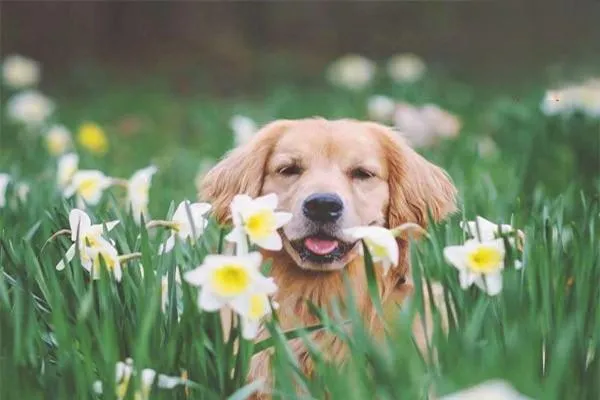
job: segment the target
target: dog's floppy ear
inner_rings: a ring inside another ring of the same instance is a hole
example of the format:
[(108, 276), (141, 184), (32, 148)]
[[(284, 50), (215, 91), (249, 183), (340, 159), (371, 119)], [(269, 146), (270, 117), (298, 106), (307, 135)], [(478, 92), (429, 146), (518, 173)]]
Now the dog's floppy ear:
[(371, 123), (373, 129), (379, 131), (388, 160), (390, 196), (388, 214), (388, 226), (393, 228), (407, 222), (416, 223), (425, 228), (428, 220), (429, 212), (435, 221), (443, 220), (447, 215), (456, 210), (455, 198), (456, 194), (456, 189), (445, 171), (428, 161), (412, 149), (406, 142), (390, 129), (379, 124)]
[(288, 126), (288, 121), (281, 120), (267, 124), (247, 143), (230, 151), (224, 158), (207, 173), (200, 186), (200, 197), (204, 200), (209, 201), (213, 207), (213, 214), (219, 223), (225, 223), (229, 217), (229, 206), (235, 194), (246, 194), (252, 197), (259, 196), (262, 187), (264, 170), (267, 160), (279, 136)]

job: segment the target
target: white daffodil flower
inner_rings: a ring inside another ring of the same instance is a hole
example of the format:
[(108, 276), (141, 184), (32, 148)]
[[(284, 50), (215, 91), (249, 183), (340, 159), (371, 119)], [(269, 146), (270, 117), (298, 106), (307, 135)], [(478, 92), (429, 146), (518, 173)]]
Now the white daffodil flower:
[(62, 125), (54, 125), (49, 128), (45, 135), (46, 148), (47, 147), (50, 154), (54, 156), (58, 156), (64, 153), (71, 147), (72, 143), (71, 134), (67, 128)]
[(248, 142), (255, 134), (258, 130), (258, 127), (255, 121), (248, 117), (241, 115), (234, 115), (230, 120), (229, 124), (234, 134), (234, 140), (235, 146), (239, 146), (244, 144)]
[[(140, 387), (134, 394), (133, 398), (136, 400), (149, 400), (154, 382), (157, 381), (158, 388), (165, 389), (171, 389), (179, 385), (188, 383), (186, 379), (159, 374), (154, 370), (149, 368), (144, 368), (140, 374)], [(132, 359), (128, 358), (124, 362), (118, 361), (115, 367), (115, 372), (116, 394), (117, 399), (121, 400), (125, 398), (129, 388), (130, 378), (138, 373), (134, 368)], [(93, 385), (93, 391), (97, 394), (103, 394), (103, 386), (101, 381), (96, 381)]]
[(191, 203), (187, 200), (183, 200), (178, 206), (170, 222), (170, 226), (172, 232), (168, 239), (159, 247), (159, 253), (161, 254), (172, 251), (177, 238), (184, 240), (188, 238), (195, 240), (201, 236), (208, 223), (207, 219), (203, 216), (211, 209), (211, 205), (207, 203)]
[(12, 55), (5, 57), (2, 67), (3, 80), (6, 85), (16, 89), (21, 89), (35, 85), (39, 82), (40, 76), (40, 66), (38, 62), (20, 55)]
[(0, 208), (2, 208), (6, 206), (6, 193), (8, 185), (11, 180), (11, 176), (5, 173), (0, 173)]
[(426, 70), (426, 65), (422, 59), (416, 55), (411, 53), (407, 53), (403, 54), (399, 54), (391, 57), (387, 64), (387, 71), (392, 80), (398, 83), (414, 83), (422, 78)]
[(502, 291), (502, 271), (504, 267), (505, 248), (503, 239), (497, 239), (486, 241), (481, 241), (474, 239), (466, 241), (464, 245), (448, 246), (444, 249), (444, 256), (447, 261), (459, 270), (459, 280), (462, 288), (466, 289), (474, 283), (481, 289), (488, 294), (492, 296), (496, 295)]
[(327, 73), (327, 77), (330, 82), (337, 86), (352, 90), (360, 90), (367, 86), (374, 78), (376, 71), (376, 66), (374, 62), (362, 56), (353, 54), (349, 54), (340, 58), (332, 63), (328, 68)]
[[(489, 241), (497, 238), (504, 234), (509, 234), (515, 232), (515, 230), (511, 225), (505, 224), (497, 224), (477, 215), (475, 221), (460, 222), (460, 227), (469, 235), (482, 241)], [(517, 230), (519, 237), (523, 238), (524, 234), (521, 230)]]
[(63, 195), (66, 199), (76, 194), (77, 207), (84, 208), (88, 205), (95, 205), (99, 203), (102, 197), (104, 190), (109, 187), (112, 183), (111, 179), (98, 170), (80, 170), (75, 172), (69, 185), (63, 190)]
[(282, 240), (277, 230), (291, 220), (293, 214), (286, 212), (275, 212), (278, 202), (277, 194), (269, 194), (254, 199), (246, 195), (235, 195), (230, 206), (232, 218), (234, 226), (233, 230), (224, 238), (228, 241), (236, 243), (240, 248), (245, 248), (247, 241), (246, 236), (252, 244), (253, 243), (262, 248), (269, 250), (280, 250), (282, 247)]
[(58, 160), (57, 169), (57, 183), (62, 192), (69, 186), (74, 175), (78, 169), (79, 159), (78, 155), (74, 153), (70, 153), (61, 156)]
[[(266, 316), (271, 314), (272, 311), (268, 295), (272, 293), (255, 292), (250, 294), (244, 298), (231, 303), (232, 308), (241, 318), (242, 337), (245, 339), (250, 340), (254, 339), (258, 333), (262, 319)], [(277, 303), (273, 302), (273, 307), (276, 308), (278, 307)], [(273, 292), (274, 292), (275, 285), (273, 283)]]
[(367, 109), (369, 117), (370, 118), (376, 121), (387, 123), (392, 121), (394, 113), (396, 106), (396, 102), (391, 98), (386, 96), (380, 95), (376, 95), (370, 97), (367, 102)]
[(385, 274), (387, 274), (389, 268), (398, 264), (399, 256), (399, 251), (397, 242), (392, 232), (386, 228), (374, 226), (365, 226), (345, 229), (344, 233), (356, 239), (362, 239), (367, 246), (374, 262), (380, 262)]
[[(113, 229), (119, 222), (118, 220), (111, 221), (104, 224), (92, 224), (89, 216), (83, 211), (79, 209), (73, 209), (69, 214), (69, 222), (71, 234), (71, 238), (73, 245), (69, 248), (65, 254), (65, 258), (67, 262), (71, 261), (75, 256), (76, 252), (76, 247), (78, 246), (83, 266), (90, 271), (92, 261), (87, 255), (85, 249), (89, 247), (96, 247), (100, 246), (103, 232), (105, 226), (107, 232)], [(56, 267), (57, 271), (65, 268), (64, 260), (61, 260)]]
[(82, 266), (91, 273), (93, 279), (99, 279), (101, 276), (101, 271), (103, 264), (108, 271), (117, 281), (121, 281), (122, 277), (122, 270), (118, 252), (111, 242), (99, 236), (98, 236), (94, 245), (84, 247), (81, 255), (82, 261)]
[(577, 99), (579, 96), (578, 92), (575, 87), (567, 87), (567, 88), (552, 90), (548, 90), (545, 94), (540, 105), (540, 110), (546, 115), (550, 116), (562, 114), (568, 115), (574, 112), (577, 108)]
[(141, 221), (142, 215), (146, 221), (148, 217), (149, 191), (152, 177), (157, 171), (156, 166), (150, 166), (143, 169), (136, 171), (130, 179), (129, 179), (127, 187), (127, 202), (131, 207), (134, 219), (138, 225)]
[(490, 380), (469, 388), (455, 393), (440, 397), (439, 400), (531, 400), (530, 398), (516, 391), (508, 382), (500, 380)]
[(255, 252), (239, 256), (211, 255), (206, 256), (202, 265), (184, 274), (184, 280), (193, 285), (201, 287), (198, 303), (199, 308), (208, 311), (215, 311), (229, 305), (238, 309), (242, 309), (251, 292), (272, 294), (277, 288), (272, 280), (261, 275), (259, 270), (262, 260), (261, 253)]
[(38, 127), (42, 125), (52, 113), (55, 107), (53, 102), (48, 98), (36, 90), (28, 90), (17, 93), (8, 99), (6, 108), (9, 118), (28, 127)]

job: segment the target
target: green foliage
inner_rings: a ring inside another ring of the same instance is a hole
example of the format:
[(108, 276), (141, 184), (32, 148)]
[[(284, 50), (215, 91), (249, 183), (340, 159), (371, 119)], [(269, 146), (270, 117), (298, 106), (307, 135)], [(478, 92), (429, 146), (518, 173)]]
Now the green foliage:
[[(258, 383), (245, 381), (251, 354), (267, 347), (274, 349), (275, 398), (294, 398), (298, 386), (307, 398), (358, 399), (425, 399), (431, 393), (448, 393), (493, 377), (509, 380), (520, 392), (538, 399), (600, 399), (600, 212), (598, 190), (600, 123), (580, 115), (547, 118), (538, 111), (539, 90), (517, 102), (506, 95), (495, 95), (493, 101), (467, 86), (434, 77), (424, 83), (404, 88), (380, 81), (378, 90), (410, 101), (439, 103), (461, 116), (465, 125), (461, 137), (425, 151), (424, 155), (448, 170), (459, 189), (463, 214), (430, 229), (431, 239), (412, 244), (416, 296), (397, 313), (383, 342), (371, 337), (351, 301), (343, 317), (314, 309), (322, 323), (287, 335), (305, 342), (313, 357), (315, 372), (311, 377), (302, 376), (286, 345), (286, 335), (274, 320), (267, 325), (273, 337), (256, 345), (240, 339), (237, 329), (226, 339), (218, 314), (202, 312), (196, 307), (196, 289), (183, 282), (181, 304), (176, 304), (175, 274), (199, 266), (205, 255), (222, 248), (223, 233), (213, 225), (197, 244), (183, 243), (170, 254), (157, 255), (158, 246), (167, 238), (165, 232), (139, 228), (119, 202), (124, 193), (117, 188), (92, 212), (95, 221), (122, 220), (111, 235), (121, 254), (141, 252), (141, 259), (127, 261), (122, 282), (116, 283), (106, 275), (95, 281), (74, 261), (62, 272), (54, 269), (71, 242), (63, 236), (46, 243), (51, 234), (68, 227), (68, 212), (73, 204), (62, 199), (54, 184), (55, 160), (47, 155), (39, 137), (26, 133), (3, 118), (0, 170), (32, 185), (28, 199), (0, 210), (0, 398), (82, 398), (94, 396), (91, 385), (99, 378), (104, 384), (104, 393), (114, 393), (115, 362), (132, 356), (138, 369), (151, 368), (168, 375), (188, 374), (189, 388), (153, 389), (156, 398), (186, 398), (211, 399), (243, 399), (256, 390)], [(232, 146), (227, 120), (235, 112), (243, 112), (263, 123), (271, 119), (314, 116), (366, 118), (364, 105), (369, 93), (348, 93), (338, 90), (279, 86), (266, 90), (263, 97), (229, 100), (202, 97), (177, 98), (163, 85), (97, 86), (90, 92), (58, 99), (60, 120), (73, 129), (86, 119), (100, 123), (109, 132), (110, 150), (104, 158), (80, 152), (82, 168), (99, 168), (111, 176), (125, 177), (153, 162), (159, 170), (152, 183), (150, 215), (160, 219), (173, 213), (173, 203), (196, 197), (195, 176), (202, 157), (217, 157)], [(524, 270), (506, 269), (502, 294), (492, 298), (475, 288), (460, 289), (456, 271), (443, 261), (442, 248), (465, 240), (457, 221), (477, 216), (509, 223), (525, 231)], [(430, 355), (422, 356), (411, 339), (410, 322), (425, 306), (423, 282), (430, 286), (432, 281), (442, 282), (450, 321), (447, 335), (441, 329), (441, 315), (433, 303), (434, 324)], [(348, 346), (350, 357), (343, 366), (330, 364), (317, 350), (308, 333), (322, 329), (339, 336)], [(479, 156), (476, 143), (483, 136), (492, 136), (499, 148), (497, 156)], [(161, 277), (167, 276), (169, 303), (164, 313), (161, 309)], [(141, 123), (133, 134), (122, 127), (124, 116)], [(377, 288), (371, 280), (368, 291), (376, 296)], [(367, 262), (368, 276), (373, 278), (372, 263)], [(8, 195), (14, 197), (14, 186), (9, 186)]]

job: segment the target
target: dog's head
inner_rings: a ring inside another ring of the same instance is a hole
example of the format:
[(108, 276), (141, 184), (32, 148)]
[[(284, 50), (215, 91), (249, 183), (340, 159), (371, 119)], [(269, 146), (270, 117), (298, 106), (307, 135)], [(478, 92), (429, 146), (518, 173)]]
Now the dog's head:
[(217, 220), (222, 223), (229, 219), (229, 206), (235, 194), (244, 193), (253, 197), (275, 192), (279, 199), (279, 209), (293, 213), (293, 218), (282, 230), (284, 249), (300, 268), (312, 270), (327, 271), (341, 269), (358, 254), (356, 242), (342, 233), (346, 228), (370, 225), (394, 227), (406, 222), (413, 222), (425, 227), (429, 213), (438, 221), (454, 209), (455, 188), (442, 170), (416, 153), (388, 128), (375, 123), (344, 120), (305, 119), (276, 121), (262, 128), (250, 142), (232, 151), (208, 173), (202, 184), (201, 193), (203, 198), (212, 202)]

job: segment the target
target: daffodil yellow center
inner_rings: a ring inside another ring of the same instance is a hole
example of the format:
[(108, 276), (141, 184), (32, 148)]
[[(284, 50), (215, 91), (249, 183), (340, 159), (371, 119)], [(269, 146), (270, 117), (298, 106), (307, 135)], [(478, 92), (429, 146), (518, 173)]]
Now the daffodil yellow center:
[(373, 257), (378, 259), (382, 259), (387, 257), (387, 251), (386, 247), (369, 240), (366, 240), (369, 249)]
[(101, 264), (101, 259), (104, 264), (108, 270), (113, 270), (116, 264), (116, 260), (112, 257), (106, 255), (101, 252), (98, 252), (94, 258), (93, 263), (94, 261), (94, 267), (100, 268)]
[(270, 210), (264, 209), (260, 210), (246, 218), (245, 223), (246, 231), (251, 238), (261, 239), (266, 237), (273, 233), (275, 230), (276, 223), (274, 213)]
[(214, 291), (221, 296), (235, 296), (244, 292), (250, 284), (250, 277), (247, 271), (242, 265), (230, 264), (221, 267), (215, 270), (212, 276), (211, 282)]
[(97, 247), (98, 245), (98, 241), (97, 237), (91, 234), (88, 234), (84, 236), (84, 244), (89, 247)]
[(250, 297), (250, 304), (248, 318), (255, 320), (259, 319), (264, 315), (267, 304), (267, 297), (262, 294), (255, 294)]
[(78, 186), (78, 194), (85, 199), (92, 197), (96, 192), (98, 190), (99, 182), (96, 178), (89, 178), (81, 181)]
[(486, 246), (480, 246), (467, 253), (467, 263), (469, 268), (475, 272), (482, 273), (490, 273), (496, 271), (502, 267), (503, 261), (503, 255), (498, 249)]

